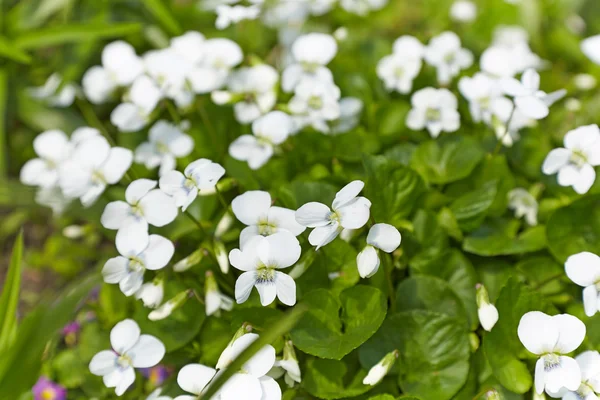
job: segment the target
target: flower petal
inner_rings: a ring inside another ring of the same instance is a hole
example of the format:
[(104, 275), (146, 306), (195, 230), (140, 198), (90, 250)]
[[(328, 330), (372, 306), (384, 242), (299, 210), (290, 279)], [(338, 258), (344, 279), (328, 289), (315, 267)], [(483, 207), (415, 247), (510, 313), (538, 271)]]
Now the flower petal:
[(132, 348), (127, 351), (127, 355), (131, 358), (133, 366), (136, 368), (149, 368), (158, 364), (164, 357), (166, 350), (164, 344), (154, 336), (143, 334)]
[(341, 226), (346, 229), (358, 229), (365, 225), (369, 219), (371, 202), (364, 197), (357, 197), (336, 210), (339, 216)]
[(551, 151), (546, 157), (542, 166), (542, 170), (544, 174), (548, 175), (556, 173), (568, 163), (571, 155), (571, 153), (568, 149), (562, 148), (558, 148)]
[(245, 371), (249, 374), (257, 378), (261, 377), (267, 374), (272, 367), (275, 363), (276, 357), (276, 353), (274, 348), (270, 345), (266, 345), (257, 352), (246, 362), (242, 368)]
[(535, 96), (531, 95), (532, 96), (524, 96), (515, 98), (514, 101), (517, 108), (526, 116), (537, 120), (545, 118), (549, 113), (549, 109), (547, 105), (539, 98)]
[(560, 332), (553, 317), (538, 311), (534, 311), (526, 313), (522, 316), (518, 326), (518, 337), (527, 350), (535, 354), (539, 355), (552, 350), (559, 339)]
[(565, 263), (565, 271), (567, 276), (576, 284), (584, 287), (592, 285), (597, 281), (600, 280), (600, 257), (593, 253), (584, 251), (570, 256)]
[(297, 262), (301, 253), (301, 248), (298, 239), (291, 233), (287, 231), (281, 231), (267, 237), (258, 244), (257, 253), (263, 264), (277, 268), (286, 268)]
[(587, 193), (594, 183), (596, 175), (594, 168), (588, 164), (584, 164), (579, 171), (579, 178), (572, 186), (575, 191), (579, 194), (583, 194)]
[(131, 214), (131, 208), (129, 204), (123, 201), (115, 201), (107, 204), (105, 208), (101, 217), (101, 224), (107, 229), (119, 229), (123, 225), (126, 220)]
[(122, 355), (136, 344), (140, 337), (140, 329), (137, 323), (131, 319), (125, 319), (114, 326), (110, 333), (110, 340), (112, 348), (119, 354)]
[(125, 393), (126, 390), (134, 383), (135, 379), (135, 371), (131, 366), (122, 371), (121, 378), (115, 389), (115, 395), (120, 396)]
[(170, 240), (159, 235), (150, 235), (147, 248), (139, 255), (144, 261), (144, 266), (149, 270), (156, 270), (165, 267), (171, 259), (174, 253), (174, 245)]
[(290, 232), (295, 236), (300, 235), (306, 228), (306, 227), (298, 223), (295, 216), (295, 211), (287, 208), (272, 206), (268, 212), (268, 218), (269, 224), (275, 225), (278, 229), (282, 229), (286, 230)]
[(262, 396), (262, 389), (259, 380), (253, 375), (236, 373), (225, 383), (219, 392), (221, 400), (238, 400), (242, 399), (247, 400), (261, 400)]
[(129, 223), (118, 230), (116, 237), (116, 247), (120, 254), (127, 257), (137, 256), (145, 250), (149, 242), (149, 238), (147, 224), (145, 220), (139, 220), (134, 223)]
[(332, 205), (333, 210), (336, 210), (354, 199), (361, 192), (364, 187), (364, 181), (356, 180), (349, 183), (337, 193), (333, 202)]
[(294, 279), (288, 275), (284, 273), (277, 271), (275, 274), (275, 281), (277, 296), (282, 303), (289, 306), (293, 306), (296, 302), (296, 285)]
[(214, 377), (216, 373), (215, 369), (199, 364), (188, 364), (179, 371), (177, 378), (178, 385), (185, 391), (196, 395), (200, 395), (202, 391)]
[(579, 347), (585, 338), (586, 330), (585, 324), (577, 318), (568, 314), (561, 314), (551, 317), (559, 331), (559, 337), (554, 348), (556, 351), (562, 354), (570, 353)]
[(268, 211), (271, 206), (271, 197), (268, 192), (255, 190), (256, 191), (248, 191), (234, 198), (231, 204), (233, 213), (239, 221), (246, 225), (257, 225), (261, 219), (266, 219)]
[(259, 379), (261, 385), (262, 391), (262, 396), (261, 400), (281, 400), (282, 396), (281, 389), (279, 385), (274, 379), (269, 376), (264, 376)]
[(101, 171), (103, 176), (107, 183), (112, 184), (116, 184), (125, 174), (131, 165), (133, 160), (133, 154), (131, 150), (119, 147), (115, 147), (110, 150), (108, 157), (102, 166)]
[(118, 356), (113, 351), (109, 350), (105, 350), (98, 353), (94, 356), (90, 362), (89, 367), (91, 373), (98, 376), (103, 376), (109, 374), (118, 368), (117, 361)]
[(367, 238), (367, 243), (388, 253), (394, 252), (401, 242), (401, 236), (399, 231), (394, 226), (384, 223), (379, 223), (372, 226), (369, 231)]
[(263, 282), (265, 281), (256, 281), (255, 285), (259, 293), (262, 306), (267, 306), (271, 304), (275, 300), (277, 293), (275, 282), (269, 281)]
[(154, 189), (149, 192), (140, 200), (139, 205), (142, 211), (144, 217), (149, 224), (158, 227), (164, 226), (172, 222), (177, 216), (178, 211), (174, 199), (161, 190), (159, 189)]
[(564, 387), (572, 391), (576, 391), (579, 387), (581, 383), (581, 371), (576, 361), (572, 357), (561, 356), (559, 359), (559, 365), (545, 372), (545, 387), (548, 392), (557, 392)]
[(320, 247), (324, 246), (332, 241), (338, 236), (342, 229), (337, 223), (333, 223), (326, 226), (318, 227), (314, 228), (310, 234), (308, 239), (310, 244), (316, 247), (317, 251)]
[(256, 283), (256, 272), (252, 271), (248, 271), (240, 275), (237, 280), (235, 286), (235, 297), (238, 304), (244, 303), (249, 297), (253, 287)]
[(128, 272), (127, 267), (129, 261), (127, 258), (120, 256), (109, 259), (104, 265), (102, 272), (103, 278), (106, 283), (114, 284), (118, 283), (126, 277)]
[(125, 195), (126, 199), (129, 204), (135, 204), (151, 190), (155, 188), (158, 182), (153, 180), (147, 179), (138, 179), (129, 184), (126, 190)]
[(357, 264), (359, 275), (363, 278), (368, 278), (374, 275), (378, 270), (380, 265), (380, 261), (377, 252), (373, 246), (367, 245), (357, 256)]
[(329, 217), (332, 211), (325, 205), (321, 203), (315, 202), (309, 202), (300, 207), (295, 213), (295, 218), (297, 222), (301, 225), (308, 227), (322, 227), (328, 225), (330, 221)]

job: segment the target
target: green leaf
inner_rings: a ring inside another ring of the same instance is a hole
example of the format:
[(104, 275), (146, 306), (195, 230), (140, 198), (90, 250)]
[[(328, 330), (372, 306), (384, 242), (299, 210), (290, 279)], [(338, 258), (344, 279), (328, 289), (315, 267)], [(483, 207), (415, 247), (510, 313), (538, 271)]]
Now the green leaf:
[(529, 311), (548, 311), (542, 295), (519, 282), (515, 278), (511, 278), (503, 288), (495, 304), (499, 314), (499, 320), (492, 330), (483, 337), (483, 349), (491, 367), (494, 375), (503, 386), (516, 393), (526, 393), (532, 385), (532, 378), (527, 365), (519, 359), (519, 355), (525, 351), (517, 336), (517, 327), (522, 316)]
[(512, 220), (507, 222), (503, 221), (493, 221), (486, 223), (466, 237), (463, 243), (463, 249), (467, 252), (483, 256), (492, 256), (522, 254), (537, 251), (546, 247), (546, 230), (545, 226), (541, 225), (529, 228), (522, 233), (517, 235), (517, 231), (520, 225), (520, 221)]
[(3, 36), (0, 36), (0, 56), (4, 57), (17, 62), (25, 64), (30, 64), (32, 60), (31, 56), (13, 44), (10, 40)]
[(296, 347), (306, 353), (320, 357), (339, 360), (362, 344), (375, 333), (385, 318), (387, 307), (387, 301), (383, 293), (374, 287), (359, 285), (342, 291), (338, 299), (332, 292), (322, 289), (317, 289), (306, 295), (303, 303), (310, 307), (308, 311), (291, 333), (291, 337)]
[(425, 399), (450, 400), (466, 382), (469, 370), (469, 358), (470, 352), (468, 334), (460, 320), (436, 312), (421, 310), (413, 310), (392, 315), (385, 320), (379, 331), (359, 349), (361, 364), (366, 367), (374, 365), (386, 354), (397, 349), (400, 355), (395, 367), (399, 372), (398, 381), (403, 393), (421, 397)]
[(179, 35), (183, 32), (177, 20), (171, 13), (169, 9), (163, 4), (162, 0), (142, 0), (143, 4), (158, 21), (170, 34), (175, 35)]
[(464, 231), (470, 231), (478, 227), (485, 217), (487, 212), (493, 203), (496, 196), (497, 189), (497, 185), (496, 181), (491, 181), (479, 188), (458, 198), (450, 205), (450, 209), (454, 215), (460, 227)]
[(464, 306), (458, 296), (452, 289), (450, 285), (443, 279), (434, 276), (420, 275), (416, 276), (412, 276), (404, 280), (398, 285), (396, 294), (397, 310), (400, 311), (423, 310), (433, 311), (456, 318), (465, 323), (468, 328), (468, 320)]
[(483, 162), (481, 168), (478, 169), (475, 175), (475, 182), (478, 187), (484, 186), (487, 182), (495, 180), (498, 183), (496, 197), (488, 213), (495, 216), (501, 216), (506, 210), (508, 202), (508, 194), (516, 185), (515, 179), (512, 173), (504, 155), (498, 155), (493, 157), (487, 156)]
[(142, 27), (139, 23), (91, 23), (86, 24), (74, 24), (64, 25), (31, 31), (22, 34), (15, 39), (15, 46), (21, 49), (33, 49), (65, 44), (66, 43), (77, 43), (86, 41), (103, 39), (120, 37), (139, 32)]
[(371, 212), (376, 221), (385, 221), (393, 224), (398, 220), (410, 215), (417, 204), (421, 195), (425, 192), (425, 186), (422, 180), (417, 173), (398, 162), (383, 156), (364, 156), (363, 161), (367, 177), (365, 194), (376, 206), (372, 207)]
[(296, 209), (309, 202), (320, 202), (329, 206), (332, 202), (338, 189), (334, 186), (328, 183), (320, 182), (315, 182), (295, 181), (290, 184), (283, 186), (279, 189), (279, 195), (285, 207)]
[(367, 374), (367, 370), (361, 369), (356, 373), (349, 368), (344, 361), (320, 359), (310, 358), (306, 364), (306, 372), (302, 384), (308, 393), (321, 399), (339, 399), (357, 396), (370, 390), (372, 387), (368, 385), (363, 385), (362, 381)]
[(6, 277), (0, 299), (0, 354), (16, 340), (17, 325), (17, 308), (18, 304), (23, 266), (22, 262), (23, 252), (23, 231), (20, 231), (14, 243), (7, 276)]
[(367, 400), (395, 400), (397, 399), (393, 396), (388, 394), (381, 394), (373, 397), (369, 397), (369, 399)]
[(272, 343), (277, 339), (291, 330), (301, 318), (308, 309), (305, 305), (299, 304), (289, 311), (275, 324), (269, 327), (262, 332), (258, 339), (249, 346), (224, 370), (222, 374), (214, 380), (203, 395), (205, 398), (211, 398), (227, 381), (232, 375), (239, 371), (242, 367), (252, 356), (266, 345)]
[(426, 182), (436, 184), (445, 184), (451, 182), (457, 181), (466, 177), (471, 173), (484, 156), (484, 152), (474, 140), (468, 137), (459, 136), (442, 140), (434, 140), (425, 142), (419, 145), (412, 157), (411, 162), (411, 167), (417, 171), (423, 178)]
[(553, 213), (547, 223), (547, 228), (546, 232), (549, 249), (553, 255), (559, 262), (564, 263), (569, 256), (584, 251), (589, 251), (600, 255), (600, 195), (593, 195), (576, 201), (566, 207), (560, 209)]

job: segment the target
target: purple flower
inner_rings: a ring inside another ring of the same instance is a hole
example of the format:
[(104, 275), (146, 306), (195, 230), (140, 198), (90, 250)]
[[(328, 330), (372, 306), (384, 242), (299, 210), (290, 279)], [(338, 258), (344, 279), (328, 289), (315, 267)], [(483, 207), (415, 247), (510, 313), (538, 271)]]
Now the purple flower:
[(161, 365), (156, 366), (151, 368), (145, 368), (140, 370), (143, 375), (148, 378), (151, 383), (154, 387), (158, 387), (170, 376), (172, 372), (172, 368)]
[(79, 332), (81, 328), (81, 324), (75, 321), (70, 323), (63, 327), (62, 332), (66, 344), (71, 346), (76, 345)]
[(52, 381), (47, 378), (42, 376), (38, 380), (32, 389), (34, 396), (34, 400), (66, 400), (67, 392), (66, 388)]

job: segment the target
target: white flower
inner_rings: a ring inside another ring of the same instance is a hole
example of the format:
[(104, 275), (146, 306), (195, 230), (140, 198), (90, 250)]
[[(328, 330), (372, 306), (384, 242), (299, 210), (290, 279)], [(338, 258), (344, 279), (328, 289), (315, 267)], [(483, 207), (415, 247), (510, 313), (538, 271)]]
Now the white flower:
[(116, 237), (116, 246), (120, 256), (109, 259), (105, 264), (102, 270), (102, 274), (105, 282), (112, 284), (118, 283), (121, 290), (126, 296), (130, 296), (136, 293), (142, 287), (145, 270), (156, 270), (164, 268), (171, 259), (174, 253), (174, 245), (170, 240), (159, 235), (152, 235), (148, 236), (144, 231), (141, 231), (137, 230), (120, 231)]
[(233, 305), (233, 300), (227, 296), (222, 294), (219, 289), (216, 281), (212, 272), (213, 271), (207, 271), (205, 274), (205, 307), (206, 315), (209, 316), (214, 314), (218, 312), (222, 309), (228, 311), (232, 309)]
[(157, 122), (150, 128), (148, 136), (149, 141), (141, 143), (135, 150), (135, 162), (142, 163), (149, 169), (153, 169), (160, 165), (159, 176), (163, 175), (167, 172), (175, 169), (176, 165), (176, 159), (189, 155), (193, 149), (194, 145), (193, 139), (188, 135), (184, 133), (176, 126), (166, 121), (162, 120)]
[(488, 293), (484, 285), (480, 284), (476, 284), (476, 300), (478, 308), (478, 317), (482, 327), (489, 332), (494, 327), (498, 320), (499, 316), (497, 309), (494, 305), (489, 302), (489, 298)]
[(277, 146), (283, 143), (294, 130), (295, 126), (294, 122), (290, 116), (280, 111), (273, 111), (255, 120), (252, 124), (253, 135), (243, 135), (237, 138), (229, 147), (229, 154), (234, 158), (241, 161), (247, 161), (250, 168), (254, 170), (261, 168), (273, 155)]
[(361, 113), (364, 106), (362, 100), (354, 97), (345, 97), (340, 99), (338, 103), (339, 104), (340, 114), (339, 118), (331, 123), (330, 130), (330, 134), (338, 134), (348, 132), (357, 126), (359, 122)]
[(79, 197), (83, 205), (87, 207), (94, 203), (104, 191), (107, 185), (119, 182), (131, 165), (133, 156), (130, 150), (119, 147), (111, 147), (104, 137), (94, 135), (79, 142), (70, 159), (62, 164), (59, 170), (59, 183), (65, 195), (74, 198)]
[(238, 44), (226, 38), (215, 38), (204, 41), (202, 51), (203, 55), (200, 60), (189, 72), (187, 77), (193, 91), (198, 94), (207, 93), (222, 87), (226, 82), (232, 68), (239, 64), (243, 59), (243, 54), (241, 49)]
[(446, 31), (431, 39), (425, 50), (424, 57), (428, 64), (437, 68), (437, 78), (439, 83), (445, 85), (449, 83), (453, 77), (457, 76), (461, 70), (470, 67), (473, 62), (473, 56), (470, 51), (461, 47), (461, 43), (459, 37), (453, 32)]
[(460, 115), (457, 110), (458, 104), (455, 95), (447, 89), (437, 89), (428, 87), (415, 92), (412, 96), (411, 100), (412, 108), (407, 116), (406, 123), (409, 128), (413, 130), (420, 130), (426, 127), (432, 137), (436, 139), (442, 131), (449, 132), (454, 132), (460, 127)]
[(162, 303), (164, 295), (164, 283), (162, 279), (157, 278), (150, 282), (143, 284), (139, 290), (135, 294), (136, 299), (141, 299), (145, 307), (152, 308), (156, 308)]
[[(146, 72), (151, 78), (159, 92), (165, 96), (175, 101), (178, 106), (184, 107), (190, 104), (193, 99), (193, 93), (187, 83), (187, 79), (191, 72), (193, 65), (189, 62), (189, 58), (179, 52), (175, 48), (168, 47), (163, 49), (149, 51), (144, 56), (144, 61)], [(151, 107), (144, 107), (147, 111)]]
[(233, 344), (242, 336), (252, 331), (252, 326), (245, 322), (241, 327), (237, 329), (234, 335), (220, 355), (215, 368), (218, 370), (223, 369), (230, 365), (233, 360), (235, 356), (233, 349)]
[(561, 398), (564, 400), (598, 400), (596, 393), (600, 392), (600, 354), (596, 351), (586, 351), (575, 357), (575, 359), (581, 371), (581, 383), (578, 389), (574, 391), (564, 388), (555, 393), (549, 392), (547, 393), (552, 397), (557, 398)]
[(394, 364), (399, 355), (399, 351), (395, 350), (389, 353), (385, 356), (375, 365), (370, 369), (367, 375), (363, 380), (363, 385), (369, 385), (373, 386), (380, 382), (390, 370)]
[(245, 302), (249, 296), (255, 285), (260, 295), (261, 305), (266, 306), (272, 303), (277, 296), (284, 305), (293, 306), (296, 302), (296, 285), (292, 278), (278, 269), (288, 268), (297, 262), (301, 253), (301, 248), (298, 241), (293, 234), (287, 231), (280, 231), (267, 237), (255, 236), (251, 238), (239, 249), (233, 249), (229, 255), (231, 265), (244, 272), (238, 277), (235, 287), (235, 296), (238, 304)]
[(301, 371), (295, 352), (293, 344), (291, 340), (284, 341), (283, 355), (282, 359), (278, 359), (275, 363), (274, 368), (269, 373), (275, 380), (285, 374), (284, 379), (288, 387), (294, 387), (296, 383), (301, 383)]
[(143, 72), (143, 64), (141, 59), (137, 56), (133, 47), (129, 44), (123, 41), (116, 41), (109, 44), (103, 49), (102, 56), (102, 66), (95, 66), (89, 69), (83, 77), (82, 83), (84, 92), (87, 98), (93, 103), (97, 104), (102, 103), (108, 100), (117, 87), (123, 87), (131, 85), (136, 78)]
[(216, 11), (218, 16), (215, 24), (216, 28), (221, 30), (239, 22), (245, 20), (255, 20), (259, 15), (261, 10), (259, 5), (255, 4), (247, 7), (239, 5), (231, 6), (223, 4), (216, 7)]
[(565, 270), (568, 277), (575, 283), (580, 286), (584, 287), (583, 294), (583, 302), (586, 315), (591, 317), (597, 313), (600, 300), (598, 287), (600, 286), (600, 257), (590, 252), (581, 252), (569, 257), (565, 263)]
[(597, 125), (582, 126), (568, 132), (564, 138), (564, 148), (558, 148), (551, 151), (546, 157), (542, 166), (543, 173), (547, 175), (558, 173), (558, 183), (562, 186), (572, 186), (575, 191), (580, 194), (585, 194), (593, 184), (596, 176), (594, 166), (600, 165), (600, 130)]
[(401, 242), (401, 237), (400, 233), (394, 226), (383, 223), (379, 223), (373, 225), (370, 229), (367, 238), (367, 245), (357, 256), (357, 263), (359, 274), (362, 278), (368, 278), (374, 275), (379, 268), (380, 262), (376, 249), (379, 249), (387, 253), (391, 253), (397, 249)]
[(333, 76), (330, 70), (326, 66), (335, 56), (337, 52), (337, 44), (335, 40), (331, 35), (320, 33), (310, 33), (301, 36), (296, 39), (292, 45), (291, 50), (292, 55), (295, 62), (285, 68), (282, 74), (282, 89), (286, 92), (291, 92), (304, 80), (313, 80), (320, 81), (326, 84), (333, 84)]
[[(266, 375), (275, 363), (275, 349), (270, 345), (266, 345), (249, 359), (242, 367), (240, 372), (236, 372), (219, 390), (215, 396), (221, 400), (281, 400), (281, 389), (274, 379)], [(190, 364), (183, 367), (179, 372), (177, 379), (179, 386), (185, 391), (193, 394), (194, 396), (185, 395), (179, 396), (174, 400), (190, 400), (201, 396), (212, 380), (220, 374), (217, 370), (200, 364)], [(237, 357), (258, 338), (257, 334), (250, 333), (241, 336), (232, 343), (228, 358), (232, 361)], [(221, 367), (227, 367), (229, 363)]]
[(575, 85), (579, 90), (588, 91), (593, 89), (597, 86), (597, 82), (596, 78), (592, 75), (585, 73), (581, 73), (576, 75), (573, 79)]
[(212, 99), (215, 103), (219, 104), (235, 102), (234, 109), (235, 116), (237, 121), (243, 124), (250, 123), (268, 112), (275, 106), (277, 94), (276, 95), (275, 86), (278, 80), (278, 75), (276, 70), (272, 67), (266, 64), (260, 64), (255, 66), (241, 68), (232, 73), (227, 82), (228, 91), (216, 91), (212, 93)]
[(232, 210), (237, 219), (248, 226), (241, 231), (240, 236), (240, 247), (244, 247), (245, 243), (251, 238), (258, 235), (268, 236), (278, 232), (285, 231), (289, 232), (296, 236), (300, 235), (306, 228), (298, 223), (295, 218), (295, 211), (285, 208), (271, 205), (272, 201), (270, 194), (264, 191), (248, 191), (243, 194), (236, 197), (232, 202)]
[(549, 114), (549, 106), (562, 97), (567, 93), (564, 89), (547, 94), (539, 89), (540, 81), (540, 76), (534, 69), (527, 69), (523, 74), (520, 81), (513, 78), (505, 78), (502, 82), (503, 89), (507, 95), (514, 96), (514, 101), (516, 108), (529, 118), (538, 119), (543, 119)]
[(452, 5), (450, 9), (450, 16), (454, 21), (461, 22), (470, 22), (474, 21), (477, 15), (477, 8), (476, 4), (469, 0), (456, 0)]
[(340, 0), (340, 5), (343, 9), (347, 11), (358, 15), (363, 16), (367, 14), (371, 11), (381, 10), (388, 2), (388, 0)]
[(600, 65), (600, 35), (596, 35), (587, 38), (581, 41), (580, 46), (582, 51), (590, 60), (596, 64)]
[(46, 188), (42, 187), (37, 191), (35, 196), (35, 200), (37, 204), (51, 208), (53, 213), (58, 216), (64, 213), (64, 212), (72, 201), (72, 199), (65, 196), (59, 186), (57, 186)]
[(153, 79), (146, 75), (140, 75), (133, 83), (125, 97), (126, 101), (118, 105), (111, 113), (110, 119), (112, 124), (116, 126), (121, 132), (135, 132), (146, 126), (150, 119), (150, 115), (163, 96), (162, 92)]
[(324, 83), (321, 81), (305, 79), (295, 88), (294, 95), (288, 104), (289, 110), (294, 114), (301, 117), (305, 120), (305, 125), (310, 125), (315, 129), (321, 132), (328, 132), (329, 128), (326, 122), (335, 120), (340, 117), (340, 107), (338, 101), (340, 97), (340, 90), (334, 83)]
[(377, 66), (377, 74), (380, 79), (383, 80), (385, 88), (389, 91), (398, 91), (399, 93), (406, 94), (412, 90), (412, 85), (413, 81), (420, 72), (422, 63), (420, 58), (407, 58), (400, 53), (393, 53), (393, 54), (383, 57), (379, 62)]
[(509, 108), (512, 112), (512, 105), (510, 100), (503, 96), (503, 90), (498, 80), (494, 79), (483, 73), (477, 73), (472, 77), (462, 77), (459, 81), (458, 86), (461, 93), (469, 102), (469, 109), (472, 117), (475, 122), (479, 122), (483, 121), (489, 125), (492, 123), (492, 116), (497, 115), (502, 113), (502, 108)]
[(161, 176), (159, 183), (161, 190), (173, 197), (177, 206), (182, 208), (183, 212), (194, 201), (200, 191), (209, 191), (214, 189), (219, 179), (226, 173), (222, 166), (207, 159), (202, 158), (191, 163), (186, 167), (183, 174), (178, 171), (170, 171)]
[(520, 218), (524, 216), (527, 223), (532, 226), (537, 225), (538, 204), (534, 196), (525, 189), (521, 188), (512, 189), (508, 194), (508, 207), (514, 210), (516, 218)]
[(66, 134), (59, 130), (49, 130), (38, 135), (33, 142), (34, 151), (39, 157), (27, 161), (21, 170), (20, 175), (21, 182), (27, 185), (38, 186), (42, 188), (50, 188), (57, 185), (59, 178), (59, 166), (71, 156), (72, 146)]
[(159, 307), (152, 311), (148, 315), (148, 319), (152, 321), (162, 320), (170, 316), (172, 312), (179, 308), (183, 306), (192, 293), (189, 289), (184, 291), (180, 292)]
[(50, 75), (43, 86), (39, 87), (28, 88), (27, 92), (31, 98), (42, 100), (52, 107), (69, 107), (74, 101), (77, 94), (77, 87), (71, 83), (64, 84), (60, 91), (58, 90), (62, 82), (62, 78), (59, 74), (55, 73)]
[(519, 26), (501, 26), (494, 30), (492, 46), (485, 50), (480, 58), (480, 66), (482, 71), (496, 77), (511, 77), (530, 68), (538, 69), (543, 66), (543, 60), (538, 56), (532, 52), (528, 44), (528, 35), (526, 30)]
[(365, 225), (369, 218), (371, 202), (364, 197), (358, 195), (365, 185), (361, 180), (356, 180), (348, 184), (337, 193), (332, 204), (332, 210), (324, 204), (316, 202), (310, 202), (305, 204), (297, 210), (295, 216), (298, 223), (304, 226), (314, 228), (309, 237), (309, 242), (318, 249), (334, 240), (343, 229), (358, 229)]
[(126, 319), (116, 324), (110, 332), (110, 340), (113, 350), (105, 350), (98, 353), (91, 360), (89, 367), (92, 374), (103, 377), (104, 384), (110, 388), (115, 387), (116, 396), (120, 396), (135, 382), (135, 373), (134, 368), (149, 368), (158, 364), (165, 355), (165, 347), (161, 341), (152, 335), (141, 334), (140, 329), (136, 322), (130, 319)]
[(157, 227), (161, 227), (167, 225), (175, 219), (177, 215), (177, 207), (171, 197), (159, 189), (155, 189), (157, 182), (153, 180), (145, 179), (138, 179), (129, 184), (125, 193), (126, 201), (115, 201), (107, 204), (101, 217), (101, 222), (104, 227), (108, 229), (127, 229), (134, 225), (140, 225), (140, 230), (147, 231), (149, 224)]
[(564, 314), (550, 316), (538, 311), (532, 311), (523, 315), (518, 325), (518, 337), (528, 351), (539, 356), (535, 369), (535, 391), (540, 394), (545, 390), (550, 393), (555, 393), (564, 388), (574, 391), (579, 388), (581, 381), (581, 371), (576, 361), (572, 358), (564, 355), (573, 351), (579, 347), (585, 337), (586, 327), (581, 321), (572, 315)]

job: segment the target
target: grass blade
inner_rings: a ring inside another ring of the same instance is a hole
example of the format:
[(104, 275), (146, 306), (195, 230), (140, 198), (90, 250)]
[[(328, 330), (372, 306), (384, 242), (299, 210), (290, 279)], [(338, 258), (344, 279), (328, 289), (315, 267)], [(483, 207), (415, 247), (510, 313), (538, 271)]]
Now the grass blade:
[(11, 345), (14, 340), (17, 326), (17, 309), (19, 297), (22, 272), (23, 238), (22, 230), (18, 235), (13, 247), (8, 273), (5, 282), (0, 300), (0, 352)]
[(20, 63), (26, 64), (30, 64), (32, 60), (30, 55), (25, 52), (18, 47), (12, 44), (6, 37), (0, 36), (0, 56)]
[(167, 32), (173, 35), (179, 35), (183, 32), (176, 18), (172, 14), (168, 8), (163, 4), (161, 0), (143, 0), (144, 5), (153, 16), (154, 16)]

